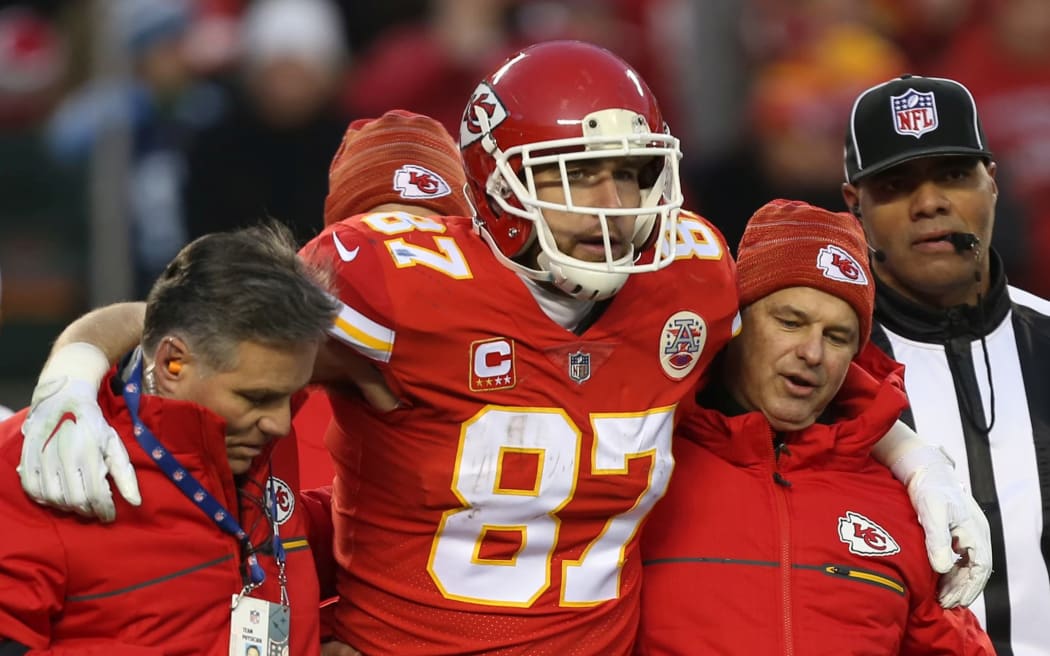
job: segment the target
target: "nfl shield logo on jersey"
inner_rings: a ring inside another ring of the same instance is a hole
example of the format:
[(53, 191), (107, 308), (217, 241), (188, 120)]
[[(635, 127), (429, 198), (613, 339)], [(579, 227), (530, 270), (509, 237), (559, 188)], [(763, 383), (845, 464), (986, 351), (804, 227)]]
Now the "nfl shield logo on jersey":
[(891, 104), (894, 120), (894, 127), (896, 132), (902, 135), (910, 135), (919, 138), (924, 134), (935, 130), (938, 126), (938, 118), (935, 99), (933, 92), (918, 92), (913, 89), (909, 90), (900, 96), (891, 96)]
[(580, 385), (591, 377), (591, 354), (580, 351), (575, 352), (568, 355), (568, 372), (570, 379)]

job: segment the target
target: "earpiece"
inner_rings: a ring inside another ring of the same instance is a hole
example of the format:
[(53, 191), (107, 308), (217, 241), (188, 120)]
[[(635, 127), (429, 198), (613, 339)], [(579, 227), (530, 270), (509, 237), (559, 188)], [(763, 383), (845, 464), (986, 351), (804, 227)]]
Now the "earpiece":
[(179, 374), (182, 368), (182, 363), (178, 361), (172, 360), (167, 363), (167, 368), (170, 373), (175, 375)]

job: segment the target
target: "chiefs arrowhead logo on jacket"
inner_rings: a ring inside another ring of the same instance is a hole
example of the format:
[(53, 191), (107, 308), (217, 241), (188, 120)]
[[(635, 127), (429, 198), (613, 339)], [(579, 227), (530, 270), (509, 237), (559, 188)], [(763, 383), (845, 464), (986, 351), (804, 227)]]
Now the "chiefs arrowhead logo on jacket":
[(844, 517), (838, 518), (838, 532), (840, 540), (848, 546), (851, 553), (863, 556), (887, 556), (900, 552), (900, 546), (884, 528), (868, 518), (858, 513), (851, 511), (847, 511)]

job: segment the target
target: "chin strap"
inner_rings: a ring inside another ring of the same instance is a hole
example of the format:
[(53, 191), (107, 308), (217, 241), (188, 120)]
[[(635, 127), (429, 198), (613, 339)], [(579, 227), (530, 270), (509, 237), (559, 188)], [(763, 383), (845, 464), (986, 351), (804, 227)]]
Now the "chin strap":
[(578, 299), (592, 301), (600, 301), (613, 297), (626, 283), (629, 273), (598, 272), (580, 269), (576, 269), (569, 264), (552, 263), (545, 253), (541, 252), (537, 258), (539, 267), (544, 270), (549, 272), (552, 277), (551, 283), (564, 293)]

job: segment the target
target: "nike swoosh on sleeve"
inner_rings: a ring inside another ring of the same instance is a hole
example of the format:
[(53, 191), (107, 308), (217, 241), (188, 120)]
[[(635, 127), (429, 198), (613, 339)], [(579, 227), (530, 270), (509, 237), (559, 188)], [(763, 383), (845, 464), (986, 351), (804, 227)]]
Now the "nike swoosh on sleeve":
[(356, 258), (359, 252), (359, 246), (352, 249), (347, 249), (340, 240), (336, 232), (332, 232), (332, 238), (340, 259), (345, 262), (351, 262)]

